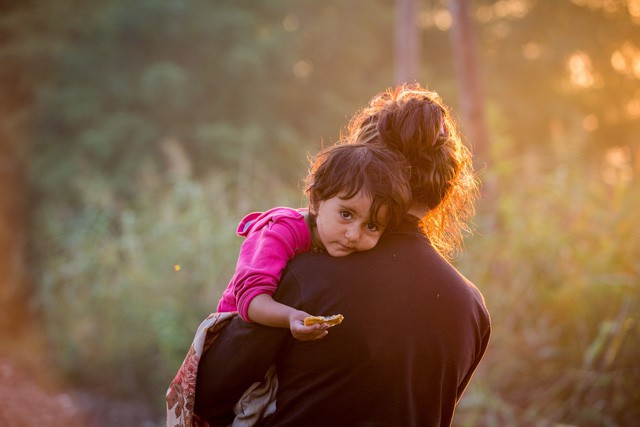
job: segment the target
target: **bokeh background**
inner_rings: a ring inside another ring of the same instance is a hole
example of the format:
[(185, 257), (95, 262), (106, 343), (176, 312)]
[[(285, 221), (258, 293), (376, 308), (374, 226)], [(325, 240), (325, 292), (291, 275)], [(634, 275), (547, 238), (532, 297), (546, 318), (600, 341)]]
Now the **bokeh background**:
[[(161, 426), (165, 391), (185, 355), (197, 325), (214, 307), (233, 270), (240, 240), (233, 231), (245, 213), (278, 205), (305, 206), (301, 183), (307, 169), (307, 156), (337, 139), (349, 116), (378, 92), (397, 83), (404, 25), (415, 25), (413, 78), (441, 95), (459, 120), (468, 144), (476, 149), (483, 190), (473, 233), (453, 263), (483, 291), (493, 319), (493, 334), (488, 353), (458, 408), (455, 426), (632, 426), (640, 420), (640, 231), (640, 0), (416, 0), (409, 24), (397, 18), (398, 1), (189, 0), (7, 1), (0, 2), (0, 314), (2, 325), (0, 356), (18, 359), (29, 367), (42, 366), (61, 384), (112, 398), (143, 402)], [(455, 6), (462, 4), (469, 10), (471, 38), (457, 38)], [(461, 52), (475, 59), (461, 68)]]

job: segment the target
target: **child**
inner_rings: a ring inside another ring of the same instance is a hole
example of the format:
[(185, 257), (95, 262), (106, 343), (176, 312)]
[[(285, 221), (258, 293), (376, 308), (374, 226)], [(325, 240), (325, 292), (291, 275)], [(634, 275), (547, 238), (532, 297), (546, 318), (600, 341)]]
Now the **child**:
[(404, 216), (411, 193), (408, 186), (407, 167), (401, 157), (374, 146), (361, 144), (338, 144), (325, 149), (318, 154), (306, 180), (306, 192), (309, 199), (309, 209), (275, 208), (263, 213), (251, 213), (239, 223), (238, 234), (246, 237), (240, 251), (235, 273), (218, 304), (218, 312), (237, 312), (246, 321), (273, 327), (288, 327), (296, 339), (306, 341), (321, 338), (327, 334), (327, 325), (304, 326), (303, 321), (309, 314), (274, 301), (272, 297), (287, 262), (297, 255), (312, 250), (319, 250), (338, 257), (373, 248), (385, 230), (394, 226)]
[[(241, 248), (235, 273), (218, 304), (218, 312), (210, 315), (200, 324), (186, 358), (166, 393), (167, 426), (197, 426), (204, 425), (194, 414), (197, 375), (200, 359), (217, 337), (218, 333), (237, 312), (244, 320), (269, 326), (289, 328), (296, 339), (306, 341), (322, 338), (327, 334), (328, 324), (305, 326), (302, 320), (310, 314), (276, 302), (272, 297), (286, 265), (296, 255), (312, 250), (325, 252), (332, 256), (346, 256), (353, 252), (369, 250), (375, 246), (383, 233), (398, 224), (406, 213), (411, 196), (408, 179), (409, 169), (403, 157), (399, 154), (370, 143), (335, 144), (317, 154), (307, 177), (305, 191), (309, 199), (309, 209), (275, 208), (263, 213), (253, 213), (242, 219), (237, 232), (246, 238)], [(235, 407), (236, 421), (243, 425), (252, 425), (260, 418), (273, 411), (277, 379), (272, 366), (264, 380), (247, 390)]]

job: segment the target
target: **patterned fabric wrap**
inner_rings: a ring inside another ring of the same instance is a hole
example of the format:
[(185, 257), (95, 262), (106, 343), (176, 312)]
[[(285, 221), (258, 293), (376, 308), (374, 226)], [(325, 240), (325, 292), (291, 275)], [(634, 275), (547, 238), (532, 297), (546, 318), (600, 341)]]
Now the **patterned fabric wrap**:
[[(210, 427), (206, 421), (202, 420), (194, 413), (197, 372), (200, 359), (202, 355), (214, 342), (220, 331), (232, 318), (236, 316), (238, 312), (217, 312), (211, 314), (199, 325), (192, 344), (178, 372), (168, 388), (166, 395), (166, 427)], [(275, 396), (277, 388), (277, 378), (273, 364), (268, 370), (263, 381), (255, 383), (246, 391), (234, 407), (235, 418), (232, 427), (246, 427), (253, 426), (264, 417), (272, 414), (275, 410)]]

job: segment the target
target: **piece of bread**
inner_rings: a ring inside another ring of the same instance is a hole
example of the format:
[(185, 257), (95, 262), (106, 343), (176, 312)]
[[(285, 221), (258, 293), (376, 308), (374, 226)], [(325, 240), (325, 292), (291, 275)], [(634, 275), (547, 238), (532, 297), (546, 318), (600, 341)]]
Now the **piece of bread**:
[(339, 324), (344, 320), (344, 316), (340, 314), (329, 316), (310, 316), (304, 319), (304, 326), (310, 326), (316, 324), (327, 323), (331, 327)]

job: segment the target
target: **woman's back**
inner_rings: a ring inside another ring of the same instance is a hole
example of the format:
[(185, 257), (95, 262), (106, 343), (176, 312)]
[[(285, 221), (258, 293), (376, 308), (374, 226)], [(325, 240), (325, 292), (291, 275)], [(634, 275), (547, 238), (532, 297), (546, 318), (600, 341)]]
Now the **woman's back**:
[(280, 298), (312, 312), (327, 314), (342, 313), (346, 319), (322, 340), (310, 343), (291, 342), (290, 348), (277, 361), (279, 384), (277, 411), (267, 425), (449, 425), (456, 402), (485, 351), (490, 332), (489, 317), (480, 292), (437, 253), (421, 233), (416, 219), (403, 222), (397, 231), (390, 234), (373, 250), (343, 258), (333, 258), (320, 254), (307, 254), (292, 262), (282, 279)]

